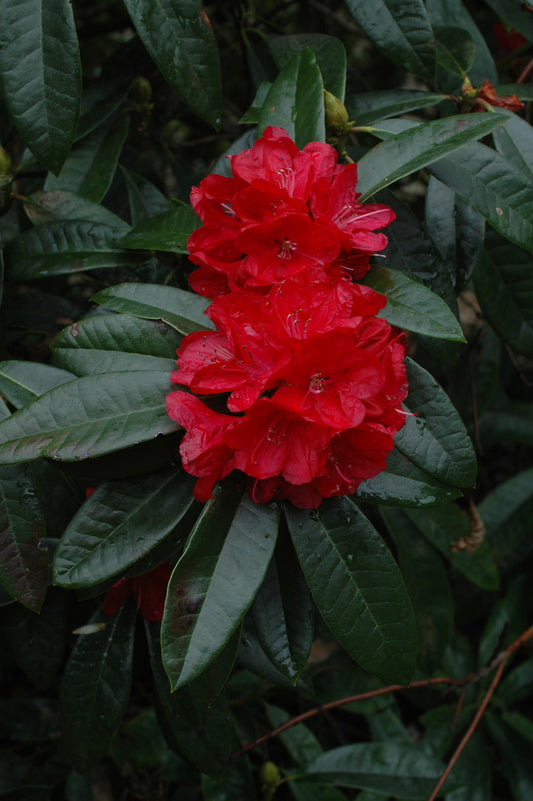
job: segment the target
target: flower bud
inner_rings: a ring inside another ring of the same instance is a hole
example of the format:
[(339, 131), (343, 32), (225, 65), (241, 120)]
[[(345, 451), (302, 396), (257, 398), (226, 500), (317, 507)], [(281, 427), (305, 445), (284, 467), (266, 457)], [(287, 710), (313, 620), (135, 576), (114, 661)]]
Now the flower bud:
[(280, 776), (279, 770), (275, 763), (268, 761), (263, 764), (261, 768), (260, 775), (263, 785), (275, 785), (279, 782)]
[(1, 145), (0, 148), (0, 176), (4, 177), (4, 174), (9, 173), (11, 169), (11, 159), (9, 155)]
[(141, 76), (138, 76), (133, 83), (131, 91), (131, 96), (135, 102), (142, 105), (149, 103), (152, 97), (152, 88), (150, 82), (145, 78)]
[(325, 122), (327, 132), (336, 135), (346, 134), (349, 129), (349, 122), (348, 113), (343, 103), (329, 91), (324, 90)]

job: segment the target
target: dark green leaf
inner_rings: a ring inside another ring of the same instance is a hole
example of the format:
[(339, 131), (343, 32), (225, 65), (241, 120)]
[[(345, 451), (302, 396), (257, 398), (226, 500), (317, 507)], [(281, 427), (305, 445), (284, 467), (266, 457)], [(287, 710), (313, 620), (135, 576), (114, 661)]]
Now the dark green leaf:
[(125, 372), (83, 377), (75, 380), (54, 389), (0, 423), (0, 465), (33, 460), (43, 455), (57, 460), (74, 461), (110, 453), (176, 430), (177, 426), (166, 414), (165, 398), (171, 387), (169, 373), (143, 372)]
[(342, 101), (344, 97), (346, 78), (346, 53), (343, 43), (336, 37), (318, 33), (305, 33), (281, 36), (275, 35), (268, 37), (268, 45), (280, 71), (290, 62), (294, 55), (308, 47), (314, 53), (318, 67), (320, 71), (325, 89)]
[(262, 133), (266, 127), (271, 125), (283, 127), (300, 148), (313, 141), (325, 141), (323, 86), (320, 72), (313, 52), (307, 47), (294, 56), (283, 69), (269, 90), (259, 118), (258, 135)]
[(404, 273), (381, 266), (374, 265), (363, 281), (378, 292), (387, 296), (387, 306), (376, 315), (388, 320), (391, 324), (412, 332), (437, 338), (458, 341), (465, 341), (459, 323), (444, 301), (440, 297), (420, 283), (407, 277)]
[(520, 100), (525, 101), (533, 100), (533, 85), (529, 84), (510, 83), (508, 84), (501, 84), (495, 87), (498, 95), (509, 95), (513, 94), (517, 95)]
[(78, 220), (72, 221), (58, 220), (53, 222), (43, 224), (23, 233), (12, 242), (7, 250), (9, 277), (13, 280), (24, 280), (78, 272), (98, 268), (107, 268), (131, 265), (138, 257), (121, 249), (118, 243), (123, 234), (123, 227), (116, 228), (100, 223)]
[(97, 611), (90, 622), (94, 624), (104, 623), (106, 627), (91, 634), (80, 634), (65, 668), (60, 691), (61, 715), (63, 746), (73, 767), (80, 772), (85, 771), (106, 754), (114, 730), (123, 717), (129, 698), (131, 682), (136, 610), (132, 602), (125, 604), (113, 617)]
[(257, 505), (245, 495), (239, 503), (239, 494), (232, 482), (226, 482), (216, 497), (207, 503), (192, 532), (184, 552), (174, 570), (169, 583), (165, 612), (162, 624), (162, 645), (163, 661), (173, 689), (179, 688), (198, 676), (222, 649), (237, 627), (253, 600), (264, 577), (274, 550), (279, 520), (279, 509), (268, 505)]
[(397, 89), (392, 91), (363, 92), (348, 96), (346, 100), (346, 107), (350, 118), (357, 125), (369, 125), (378, 121), (435, 105), (445, 99), (444, 95), (431, 93), (419, 90), (405, 90)]
[(111, 184), (123, 145), (128, 132), (129, 123), (127, 117), (123, 117), (109, 125), (98, 129), (82, 140), (75, 146), (65, 162), (58, 176), (49, 175), (43, 188), (48, 191), (62, 190), (79, 195), (97, 204), (105, 195)]
[(439, 555), (427, 542), (405, 514), (401, 510), (383, 508), (381, 511), (398, 552), (399, 565), (413, 605), (417, 625), (419, 648), (419, 665), (425, 674), (431, 674), (432, 670), (440, 664), (441, 657), (451, 638), (453, 630), (453, 600), (445, 568)]
[(170, 371), (175, 368), (175, 355), (181, 340), (180, 335), (172, 328), (161, 322), (144, 320), (124, 314), (114, 314), (89, 317), (63, 330), (51, 345), (55, 360), (80, 376), (112, 371), (133, 370), (141, 370)]
[(484, 315), (499, 336), (515, 350), (531, 358), (533, 357), (533, 260), (530, 254), (506, 242), (504, 242), (488, 251), (483, 251), (474, 274), (474, 284), (478, 300)]
[(133, 283), (119, 285), (99, 292), (93, 297), (94, 301), (115, 310), (146, 319), (158, 319), (162, 320), (183, 334), (188, 334), (198, 330), (213, 329), (214, 325), (204, 313), (209, 305), (207, 300), (195, 294), (173, 287), (154, 284), (142, 284)]
[(202, 772), (215, 777), (220, 776), (225, 770), (231, 746), (231, 741), (227, 705), (224, 697), (220, 696), (209, 706), (197, 697), (189, 685), (171, 693), (169, 682), (161, 660), (161, 648), (158, 623), (146, 624), (145, 626), (152, 669), (155, 684), (164, 719), (170, 734), (186, 757)]
[(41, 363), (13, 360), (0, 363), (0, 392), (17, 409), (23, 407), (51, 389), (74, 380), (75, 376), (71, 373), (64, 370)]
[[(289, 690), (293, 690), (293, 682), (286, 677), (285, 673), (280, 672), (270, 657), (265, 653), (256, 633), (251, 614), (244, 617), (240, 647), (238, 654), (238, 660), (239, 666), (254, 675), (265, 679), (269, 684)], [(297, 680), (297, 688), (311, 694), (313, 690), (309, 680), (304, 674)]]
[[(533, 210), (533, 189), (526, 176), (519, 175), (504, 157), (492, 149), (480, 143), (476, 142), (445, 158), (430, 165), (429, 171), (437, 178), (458, 193), (468, 203), (480, 212), (492, 226), (504, 236), (527, 250), (533, 250), (533, 225), (531, 221)], [(506, 119), (502, 114), (497, 116), (501, 119)], [(486, 115), (492, 117), (497, 115)]]
[(258, 123), (265, 100), (269, 90), (272, 85), (272, 81), (263, 81), (259, 86), (251, 106), (248, 109), (238, 122), (241, 124), (250, 124), (255, 125)]
[[(320, 744), (308, 727), (301, 723), (291, 727), (284, 732), (280, 733), (280, 738), (289, 752), (291, 756), (299, 767), (306, 765), (322, 754), (323, 750)], [(289, 718), (289, 714), (284, 710), (278, 707), (270, 705), (266, 705), (266, 712), (271, 726), (276, 728), (285, 723)]]
[(530, 534), (530, 524), (533, 513), (533, 468), (521, 472), (501, 484), (492, 492), (487, 495), (480, 504), (478, 510), (487, 528), (487, 535), (494, 550), (496, 558), (505, 564), (509, 563), (514, 564), (516, 560), (520, 561), (520, 548), (529, 542)]
[(515, 640), (529, 625), (529, 615), (531, 604), (529, 596), (529, 577), (525, 573), (515, 577), (511, 582), (504, 597), (497, 600), (490, 612), (479, 646), (478, 663), (481, 667), (489, 663), (491, 659), (495, 657), (500, 650)]
[(488, 5), (503, 19), (505, 20), (525, 37), (533, 42), (533, 20), (529, 11), (530, 6), (529, 3), (510, 3), (505, 0), (487, 0)]
[(123, 167), (119, 167), (126, 186), (131, 214), (132, 225), (138, 226), (147, 220), (168, 210), (168, 201), (162, 193), (149, 181), (141, 175), (127, 170)]
[(31, 221), (36, 225), (53, 222), (55, 220), (84, 220), (91, 223), (100, 223), (118, 230), (122, 229), (125, 234), (129, 228), (128, 224), (105, 207), (77, 195), (58, 190), (59, 191), (36, 191), (24, 200), (24, 208)]
[(461, 418), (448, 397), (431, 375), (411, 359), (406, 359), (406, 366), (409, 390), (405, 406), (417, 416), (408, 416), (404, 426), (395, 437), (395, 447), (413, 462), (432, 476), (446, 483), (461, 487), (473, 485), (476, 477), (477, 464), (474, 450)]
[(468, 577), (472, 582), (486, 590), (498, 590), (499, 582), (498, 573), (493, 554), (488, 542), (484, 541), (474, 550), (461, 549), (459, 544), (469, 540), (470, 534), (470, 526), (467, 517), (461, 513), (458, 507), (453, 504), (445, 504), (429, 509), (406, 509), (405, 513), (424, 536), (450, 560), (451, 564)]
[(331, 631), (341, 644), (363, 669), (376, 674), (385, 681), (409, 683), (416, 658), (416, 632), (411, 604), (397, 565), (380, 536), (354, 503), (345, 498), (324, 501), (318, 513), (286, 507), (286, 515), (294, 545), (305, 576), (320, 612)]
[(249, 762), (241, 757), (238, 761), (231, 763), (223, 775), (214, 776), (202, 775), (202, 794), (203, 801), (236, 801), (240, 799), (248, 801), (256, 801), (256, 794), (252, 771)]
[(476, 266), (483, 245), (485, 229), (485, 222), (482, 216), (469, 205), (451, 189), (430, 175), (425, 202), (425, 216), (427, 229), (439, 251), (454, 286), (461, 288), (467, 285)]
[(361, 158), (358, 164), (358, 191), (362, 192), (362, 202), (379, 190), (408, 175), (441, 159), (448, 154), (457, 151), (464, 153), (468, 144), (490, 133), (505, 122), (507, 118), (502, 114), (462, 114), (422, 124), (403, 120), (389, 121), (371, 129), (373, 134), (386, 140), (373, 148)]
[(131, 80), (128, 75), (119, 75), (113, 78), (108, 75), (97, 82), (84, 87), (81, 102), (81, 110), (76, 135), (77, 140), (81, 139), (103, 124), (118, 108), (126, 98), (130, 90)]
[(143, 222), (124, 236), (120, 242), (121, 247), (132, 249), (156, 250), (180, 253), (187, 253), (187, 241), (191, 233), (201, 225), (200, 219), (191, 206), (178, 206)]
[(516, 732), (493, 714), (487, 714), (486, 723), (490, 735), (498, 750), (504, 775), (509, 783), (514, 801), (530, 801), (533, 794), (533, 765), (530, 757), (532, 744), (525, 740)]
[(522, 177), (527, 177), (533, 181), (533, 132), (530, 124), (516, 115), (506, 110), (508, 117), (507, 123), (495, 131), (493, 135), (496, 148), (509, 162)]
[[(188, 517), (194, 502), (192, 495), (193, 478), (181, 472), (171, 471), (146, 476), (140, 479), (101, 484), (86, 502), (82, 505), (69, 524), (56, 550), (54, 560), (54, 583), (70, 589), (88, 587), (118, 575), (137, 563)], [(179, 542), (179, 531), (175, 539)]]
[(432, 30), (422, 0), (411, 0), (407, 6), (402, 0), (375, 0), (371, 3), (360, 0), (346, 0), (347, 7), (363, 30), (388, 57), (409, 71), (427, 79), (432, 79), (435, 69), (435, 53), (432, 44)]
[(367, 479), (360, 484), (354, 497), (367, 502), (406, 507), (428, 506), (453, 500), (461, 495), (460, 491), (454, 487), (443, 484), (418, 467), (395, 448), (387, 459), (387, 468), (372, 479)]
[(309, 592), (290, 541), (283, 537), (278, 542), (274, 559), (271, 563), (251, 609), (255, 630), (263, 649), (280, 672), (295, 683), (305, 667), (311, 649), (313, 634), (313, 607)]
[(437, 62), (448, 71), (456, 75), (463, 79), (469, 71), (473, 63), (475, 55), (475, 46), (468, 32), (462, 28), (454, 27), (443, 27), (435, 29), (435, 41)]
[(168, 0), (163, 4), (157, 0), (125, 0), (125, 5), (141, 39), (148, 52), (167, 81), (195, 113), (215, 127), (219, 127), (222, 101), (221, 71), (216, 44), (210, 21), (198, 0)]
[(195, 697), (210, 707), (213, 702), (221, 693), (229, 678), (237, 657), (242, 633), (242, 626), (239, 626), (231, 637), (220, 653), (196, 679), (191, 682), (188, 686)]
[(66, 0), (50, 0), (45, 3), (29, 3), (24, 0), (0, 0), (0, 12), (2, 27), (0, 37), (0, 70), (4, 100), (21, 136), (38, 160), (57, 175), (64, 163), (75, 135), (79, 112), (81, 89), (81, 75), (78, 46), (71, 4)]
[(527, 699), (533, 695), (533, 659), (530, 658), (510, 671), (505, 677), (498, 688), (498, 698), (502, 700), (506, 705), (510, 706)]
[(39, 615), (18, 605), (9, 608), (9, 614), (4, 618), (3, 639), (18, 666), (31, 682), (44, 691), (54, 680), (63, 662), (63, 657), (68, 634), (68, 619), (71, 600), (66, 593), (52, 588), (48, 592)]
[(30, 467), (26, 465), (0, 468), (0, 582), (7, 591), (22, 604), (34, 612), (40, 612), (48, 584), (48, 553), (43, 541), (46, 535), (45, 521), (33, 481), (33, 477)]
[(392, 743), (360, 743), (338, 747), (326, 752), (308, 765), (303, 776), (314, 781), (372, 790), (401, 799), (424, 799), (429, 795), (444, 769), (444, 765), (439, 761), (424, 754), (419, 748)]

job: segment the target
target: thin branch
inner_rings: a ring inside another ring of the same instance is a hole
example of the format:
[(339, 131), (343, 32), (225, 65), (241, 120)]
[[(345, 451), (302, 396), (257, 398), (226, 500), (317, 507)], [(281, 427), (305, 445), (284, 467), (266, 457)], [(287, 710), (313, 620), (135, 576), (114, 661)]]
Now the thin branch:
[(517, 80), (517, 83), (521, 84), (522, 83), (526, 80), (530, 73), (533, 69), (533, 59), (531, 59), (522, 72)]

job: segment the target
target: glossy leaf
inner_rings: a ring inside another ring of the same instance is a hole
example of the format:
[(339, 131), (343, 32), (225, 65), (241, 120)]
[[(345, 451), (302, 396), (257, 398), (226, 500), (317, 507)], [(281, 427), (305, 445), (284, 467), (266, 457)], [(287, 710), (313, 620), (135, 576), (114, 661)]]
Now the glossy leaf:
[(225, 698), (220, 696), (209, 706), (197, 697), (189, 685), (171, 693), (170, 685), (161, 660), (161, 647), (158, 623), (145, 624), (151, 665), (158, 698), (169, 732), (179, 748), (201, 772), (216, 778), (221, 775), (226, 767), (231, 745), (228, 710)]
[(191, 534), (184, 552), (177, 564), (170, 579), (162, 628), (162, 645), (163, 661), (173, 690), (183, 686), (199, 675), (222, 649), (239, 624), (254, 598), (264, 577), (274, 550), (280, 511), (274, 507), (257, 505), (246, 496), (239, 501), (239, 495), (232, 482), (226, 482), (217, 496), (207, 503)]
[(24, 200), (24, 209), (30, 220), (36, 225), (53, 222), (55, 220), (83, 220), (93, 223), (100, 223), (118, 230), (122, 229), (125, 234), (129, 227), (127, 223), (104, 206), (77, 195), (61, 190), (55, 191), (36, 191)]
[(424, 754), (421, 750), (411, 746), (405, 746), (393, 743), (360, 743), (338, 747), (326, 752), (307, 766), (304, 776), (314, 781), (371, 790), (400, 799), (424, 799), (429, 795), (444, 769), (444, 765), (439, 761)]
[(75, 379), (75, 375), (68, 371), (41, 363), (15, 360), (11, 360), (0, 363), (0, 392), (14, 407), (18, 409), (28, 404), (49, 390)]
[(424, 672), (430, 674), (440, 663), (441, 657), (451, 638), (453, 630), (453, 599), (445, 568), (440, 556), (427, 542), (405, 514), (400, 510), (383, 508), (381, 511), (398, 552), (399, 565), (413, 605), (417, 626), (419, 649), (418, 663)]
[(251, 609), (255, 630), (263, 649), (280, 672), (295, 683), (305, 667), (311, 649), (313, 634), (313, 607), (309, 592), (290, 541), (282, 537), (278, 543), (275, 554), (275, 559), (271, 563)]
[(320, 33), (304, 34), (283, 35), (273, 35), (268, 37), (268, 45), (279, 69), (282, 70), (296, 54), (308, 47), (313, 52), (323, 80), (324, 88), (342, 101), (344, 97), (346, 78), (346, 54), (343, 43), (338, 38)]
[(64, 163), (75, 135), (79, 112), (81, 89), (81, 73), (77, 39), (71, 4), (66, 0), (51, 0), (43, 4), (19, 0), (0, 0), (0, 14), (2, 21), (2, 31), (0, 35), (0, 72), (3, 90), (3, 98), (22, 138), (40, 162), (57, 174)]
[(219, 127), (222, 101), (221, 72), (216, 44), (210, 21), (198, 0), (169, 0), (163, 4), (156, 0), (125, 0), (125, 6), (145, 47), (161, 72), (170, 85), (196, 114), (215, 127)]
[(515, 4), (507, 2), (504, 0), (487, 0), (488, 5), (495, 11), (498, 16), (505, 20), (525, 37), (533, 42), (533, 21), (529, 9), (529, 3), (523, 6), (519, 3)]
[(389, 58), (419, 76), (428, 79), (433, 78), (435, 67), (435, 52), (431, 45), (432, 31), (422, 0), (413, 0), (407, 5), (400, 0), (375, 0), (371, 3), (360, 0), (347, 0), (347, 7), (364, 31)]
[(407, 416), (405, 425), (395, 437), (395, 447), (419, 467), (425, 470), (432, 476), (446, 483), (461, 487), (470, 486), (474, 483), (477, 471), (477, 463), (473, 447), (461, 418), (448, 397), (430, 374), (411, 359), (406, 359), (406, 366), (409, 385), (409, 392), (406, 402), (407, 408), (417, 416)]
[(159, 321), (147, 321), (124, 314), (114, 314), (89, 317), (63, 330), (55, 339), (51, 346), (55, 360), (79, 376), (113, 371), (132, 370), (141, 370), (170, 371), (175, 368), (175, 356), (181, 340), (180, 336), (174, 329)]
[(131, 78), (127, 75), (112, 76), (108, 74), (97, 82), (84, 87), (81, 102), (81, 107), (76, 136), (76, 140), (82, 139), (96, 129), (103, 125), (124, 101), (129, 93), (131, 85)]
[[(238, 663), (240, 667), (254, 675), (266, 680), (269, 684), (289, 690), (294, 690), (293, 681), (287, 678), (276, 666), (272, 660), (263, 649), (256, 632), (251, 615), (246, 615), (243, 622), (241, 640), (238, 655)], [(305, 673), (299, 677), (296, 685), (298, 689), (312, 694), (313, 688)]]
[(84, 772), (106, 754), (114, 730), (122, 718), (129, 700), (133, 655), (136, 610), (133, 603), (127, 603), (113, 616), (104, 615), (101, 611), (96, 612), (90, 622), (95, 624), (104, 623), (105, 627), (91, 634), (79, 635), (66, 666), (60, 690), (61, 722), (64, 748), (73, 767), (79, 772)]
[(443, 503), (461, 496), (459, 489), (442, 483), (431, 476), (427, 472), (413, 464), (405, 455), (395, 448), (388, 457), (386, 470), (380, 473), (374, 478), (363, 481), (359, 486), (354, 497), (363, 501), (402, 507), (423, 507)]
[(425, 217), (427, 229), (439, 251), (453, 285), (462, 288), (468, 284), (476, 266), (484, 242), (485, 224), (484, 218), (452, 190), (431, 175), (428, 184), (425, 203)]
[(123, 145), (128, 132), (128, 119), (123, 117), (109, 126), (99, 128), (76, 145), (65, 162), (58, 176), (49, 175), (44, 186), (45, 191), (55, 191), (62, 190), (79, 195), (89, 200), (97, 203), (104, 197), (111, 184)]
[(313, 52), (307, 47), (294, 56), (283, 69), (268, 91), (259, 119), (258, 128), (258, 136), (270, 125), (283, 127), (300, 148), (313, 141), (325, 141), (323, 88), (321, 75)]
[[(430, 173), (457, 192), (466, 202), (479, 211), (492, 226), (504, 236), (527, 250), (533, 250), (533, 224), (531, 220), (533, 209), (533, 189), (526, 176), (519, 175), (502, 155), (480, 143), (476, 142), (433, 164), (429, 168)], [(504, 115), (497, 115), (502, 119)]]
[(412, 332), (437, 338), (455, 341), (465, 341), (457, 319), (446, 304), (440, 297), (420, 283), (407, 277), (404, 273), (381, 266), (374, 265), (365, 277), (364, 282), (380, 293), (387, 296), (387, 305), (376, 315), (387, 320), (391, 324)]
[[(77, 512), (66, 529), (55, 552), (54, 561), (54, 583), (70, 589), (89, 587), (120, 575), (137, 563), (182, 523), (187, 520), (194, 505), (192, 494), (193, 479), (185, 473), (174, 471), (152, 474), (136, 480), (102, 483)], [(175, 538), (179, 542), (180, 532), (175, 531)]]
[(533, 467), (519, 473), (501, 484), (484, 498), (479, 505), (478, 510), (487, 528), (487, 535), (494, 549), (496, 558), (510, 564), (521, 561), (521, 548), (527, 545), (530, 535), (530, 523), (533, 512)]
[(500, 337), (515, 350), (531, 358), (533, 357), (533, 260), (531, 255), (508, 243), (504, 242), (483, 252), (479, 260), (474, 276), (474, 286), (483, 314)]
[(32, 460), (44, 455), (56, 460), (73, 461), (90, 458), (121, 449), (176, 430), (176, 426), (166, 414), (165, 397), (172, 387), (168, 373), (142, 372), (110, 373), (77, 379), (54, 389), (0, 423), (0, 465)]
[(235, 801), (242, 798), (248, 801), (255, 801), (256, 797), (255, 787), (253, 774), (248, 760), (242, 758), (237, 761), (231, 763), (223, 775), (214, 776), (202, 775), (202, 801)]
[(7, 250), (7, 257), (9, 276), (13, 280), (25, 280), (72, 273), (88, 270), (130, 265), (137, 257), (121, 249), (118, 243), (123, 233), (122, 226), (118, 229), (104, 224), (79, 220), (72, 221), (58, 220), (35, 227), (23, 233), (13, 241)]
[(409, 683), (416, 656), (416, 636), (412, 607), (397, 565), (380, 536), (354, 503), (345, 498), (324, 501), (317, 513), (286, 507), (285, 513), (299, 561), (321, 615), (336, 638), (362, 668), (389, 682)]
[(214, 329), (213, 325), (204, 312), (210, 304), (207, 300), (195, 294), (173, 287), (154, 284), (142, 284), (132, 283), (119, 285), (99, 292), (93, 297), (94, 301), (109, 308), (145, 319), (160, 319), (181, 333), (186, 334), (205, 329)]
[(40, 612), (48, 584), (48, 553), (43, 541), (46, 536), (46, 525), (34, 484), (31, 470), (28, 465), (18, 465), (0, 468), (0, 583), (19, 602), (34, 612)]
[(471, 581), (485, 590), (496, 590), (499, 586), (499, 577), (492, 550), (488, 542), (484, 541), (473, 550), (459, 548), (459, 542), (469, 541), (470, 533), (469, 521), (454, 504), (446, 504), (426, 509), (405, 509), (405, 513), (421, 533), (460, 571)]
[[(288, 730), (280, 733), (280, 738), (290, 754), (298, 766), (304, 766), (312, 761), (322, 754), (323, 750), (319, 742), (309, 728), (302, 723), (286, 729)], [(289, 718), (289, 714), (281, 708), (268, 704), (265, 709), (271, 726), (276, 728), (285, 723)]]
[(508, 116), (507, 123), (495, 131), (493, 135), (496, 148), (509, 162), (522, 177), (528, 176), (529, 180), (533, 180), (533, 132), (530, 124), (520, 117), (510, 112), (506, 112)]
[(506, 84), (500, 84), (496, 86), (497, 95), (508, 95), (513, 94), (517, 95), (520, 100), (526, 101), (533, 100), (533, 87), (531, 84), (515, 83), (510, 83)]
[(498, 688), (498, 696), (508, 706), (514, 705), (529, 698), (533, 693), (533, 659), (530, 658), (511, 670), (504, 678)]
[(505, 596), (498, 599), (491, 609), (479, 644), (478, 655), (478, 663), (480, 667), (489, 663), (504, 648), (515, 640), (529, 626), (529, 610), (531, 605), (529, 598), (529, 580), (527, 574), (522, 574), (512, 578)]
[(463, 79), (469, 71), (473, 63), (475, 55), (475, 46), (473, 41), (468, 32), (458, 27), (442, 27), (435, 29), (435, 41), (437, 62), (448, 71), (458, 76)]
[(437, 94), (419, 90), (406, 90), (399, 89), (392, 91), (362, 92), (348, 96), (345, 103), (350, 119), (354, 121), (355, 125), (369, 125), (378, 121), (432, 106), (441, 102), (446, 97), (441, 94)]
[(530, 758), (531, 748), (531, 743), (524, 739), (515, 731), (493, 714), (488, 714), (486, 722), (491, 738), (496, 745), (503, 773), (512, 791), (512, 797), (514, 801), (527, 801), (531, 798), (533, 791), (533, 769)]
[(187, 241), (191, 233), (201, 225), (200, 219), (191, 206), (178, 206), (149, 219), (127, 233), (120, 242), (121, 247), (132, 249), (156, 250), (180, 253), (187, 253)]
[(141, 175), (127, 170), (121, 166), (121, 174), (126, 185), (131, 215), (132, 223), (136, 227), (147, 220), (168, 210), (168, 201), (162, 193), (151, 183)]
[(362, 201), (366, 200), (377, 191), (414, 172), (438, 161), (448, 154), (457, 151), (465, 152), (466, 145), (490, 133), (507, 120), (504, 115), (495, 113), (486, 115), (461, 114), (422, 124), (411, 121), (393, 120), (372, 128), (371, 133), (385, 140), (366, 153), (358, 162), (358, 191), (362, 192)]

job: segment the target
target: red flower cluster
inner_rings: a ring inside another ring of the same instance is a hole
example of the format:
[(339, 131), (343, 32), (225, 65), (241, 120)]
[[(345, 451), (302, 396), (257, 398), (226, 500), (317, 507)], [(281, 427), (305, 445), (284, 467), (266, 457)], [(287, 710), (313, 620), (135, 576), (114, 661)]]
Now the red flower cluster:
[[(214, 299), (206, 312), (217, 329), (186, 336), (178, 352), (178, 368), (171, 380), (191, 391), (176, 391), (167, 396), (167, 411), (186, 431), (180, 449), (184, 469), (198, 477), (194, 495), (201, 501), (210, 497), (215, 482), (236, 468), (251, 477), (251, 497), (261, 502), (284, 496), (303, 509), (318, 506), (323, 497), (353, 493), (362, 480), (383, 471), (394, 437), (406, 420), (401, 404), (407, 393), (404, 336), (375, 314), (385, 305), (385, 298), (366, 286), (351, 283), (369, 269), (369, 255), (386, 246), (386, 236), (372, 232), (394, 219), (394, 212), (384, 205), (358, 203), (356, 165), (340, 166), (333, 146), (313, 142), (300, 151), (283, 130), (269, 127), (251, 149), (231, 158), (233, 178), (210, 175), (192, 193), (192, 203), (205, 225), (189, 237), (190, 259), (201, 267), (190, 277), (194, 290)], [(225, 411), (214, 410), (196, 396), (215, 396), (228, 393)]]

